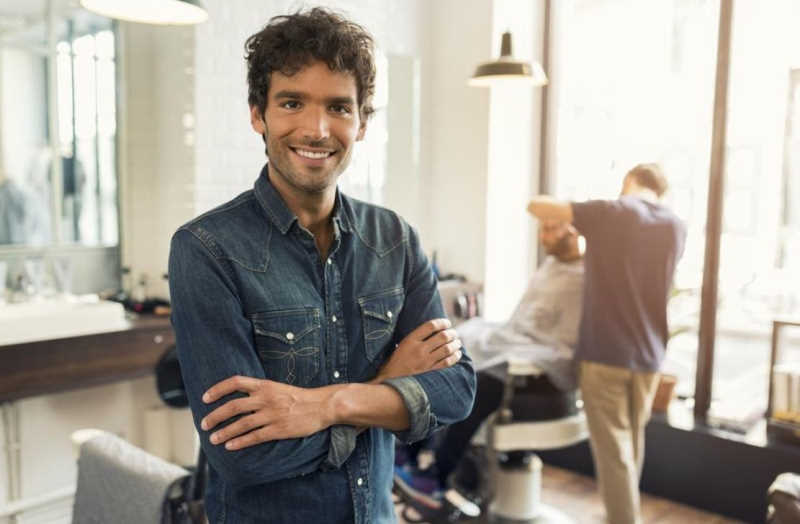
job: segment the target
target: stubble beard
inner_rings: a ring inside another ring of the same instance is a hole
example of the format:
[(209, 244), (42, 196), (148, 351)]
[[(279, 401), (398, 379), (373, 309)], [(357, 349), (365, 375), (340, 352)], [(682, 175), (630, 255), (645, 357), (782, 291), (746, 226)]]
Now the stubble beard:
[[(338, 164), (333, 167), (329, 173), (321, 176), (307, 175), (297, 172), (293, 167), (290, 159), (291, 151), (288, 145), (282, 144), (279, 139), (272, 140), (266, 132), (263, 136), (265, 144), (265, 153), (272, 170), (287, 183), (297, 190), (309, 194), (319, 194), (336, 185), (338, 178), (348, 165), (352, 156), (352, 148), (343, 153), (343, 149), (337, 140), (335, 143), (336, 155), (343, 155)], [(309, 147), (313, 147), (312, 143), (308, 143)]]

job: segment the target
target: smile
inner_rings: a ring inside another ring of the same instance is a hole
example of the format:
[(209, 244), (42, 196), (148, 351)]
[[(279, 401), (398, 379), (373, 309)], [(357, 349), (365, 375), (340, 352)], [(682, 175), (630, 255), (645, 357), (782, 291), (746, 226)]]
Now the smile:
[(335, 153), (332, 151), (314, 151), (305, 149), (295, 148), (291, 149), (300, 156), (311, 159), (322, 159), (327, 158), (333, 155)]

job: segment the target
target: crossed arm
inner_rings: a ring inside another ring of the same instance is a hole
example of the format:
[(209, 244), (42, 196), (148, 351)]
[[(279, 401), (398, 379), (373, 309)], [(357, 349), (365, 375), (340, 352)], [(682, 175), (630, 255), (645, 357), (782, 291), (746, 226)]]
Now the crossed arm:
[(380, 383), (387, 379), (414, 375), (453, 366), (461, 359), (461, 342), (447, 319), (436, 319), (424, 323), (404, 338), (374, 379), (364, 384), (356, 383), (335, 385), (307, 389), (273, 381), (242, 376), (235, 376), (219, 382), (206, 391), (202, 398), (207, 405), (236, 392), (246, 393), (246, 397), (229, 400), (202, 419), (200, 428), (208, 432), (231, 418), (243, 415), (238, 420), (210, 434), (210, 442), (215, 445), (224, 444), (227, 450), (236, 450), (269, 441), (305, 437), (333, 426), (341, 424), (364, 427), (380, 427), (394, 431), (403, 431), (409, 429), (409, 415), (401, 395), (392, 387)]

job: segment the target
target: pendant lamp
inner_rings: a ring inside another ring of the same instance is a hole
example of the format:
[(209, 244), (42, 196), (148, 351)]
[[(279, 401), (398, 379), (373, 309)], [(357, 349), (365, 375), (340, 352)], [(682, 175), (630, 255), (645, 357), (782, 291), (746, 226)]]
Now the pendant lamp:
[(80, 5), (87, 10), (106, 17), (132, 22), (165, 25), (189, 25), (205, 22), (208, 18), (208, 14), (199, 0), (80, 0)]
[(497, 60), (480, 64), (473, 75), (468, 81), (468, 86), (487, 87), (494, 85), (509, 83), (521, 83), (536, 87), (546, 85), (548, 81), (541, 64), (535, 61), (532, 63), (513, 60), (512, 51), (511, 32), (506, 32), (502, 34), (501, 49), (501, 57)]

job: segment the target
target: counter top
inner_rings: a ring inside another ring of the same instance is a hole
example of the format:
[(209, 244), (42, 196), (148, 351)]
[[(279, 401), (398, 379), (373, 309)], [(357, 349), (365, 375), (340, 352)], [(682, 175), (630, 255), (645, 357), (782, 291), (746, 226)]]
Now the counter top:
[(141, 377), (152, 373), (155, 365), (168, 347), (174, 344), (174, 335), (168, 318), (142, 315), (128, 321), (125, 329), (95, 334), (0, 346), (0, 402), (88, 387)]

